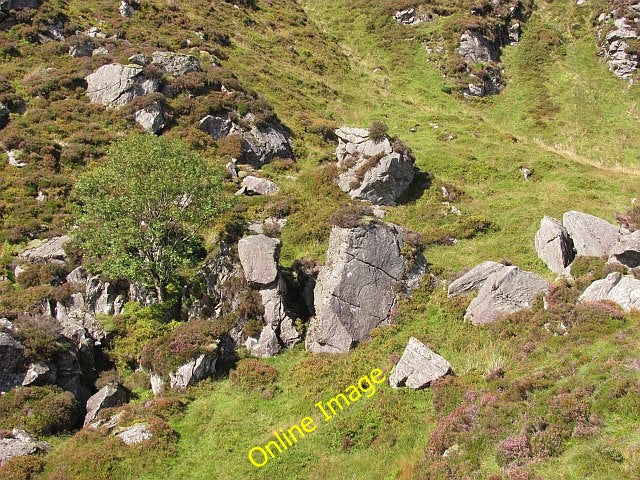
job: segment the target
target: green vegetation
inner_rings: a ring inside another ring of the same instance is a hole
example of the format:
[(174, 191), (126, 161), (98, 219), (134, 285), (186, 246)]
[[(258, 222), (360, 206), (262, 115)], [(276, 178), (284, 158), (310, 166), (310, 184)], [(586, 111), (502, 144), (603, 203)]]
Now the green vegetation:
[(33, 434), (40, 435), (48, 435), (68, 431), (77, 424), (77, 407), (76, 402), (72, 394), (57, 387), (48, 387), (20, 387), (0, 396), (0, 429), (9, 430), (16, 428), (24, 429)]
[(198, 154), (179, 142), (160, 137), (137, 135), (113, 145), (104, 163), (84, 175), (74, 187), (74, 198), (78, 208), (77, 229), (74, 233), (83, 250), (97, 265), (99, 271), (107, 275), (138, 281), (145, 285), (154, 285), (160, 301), (167, 300), (168, 289), (182, 268), (193, 264), (204, 248), (199, 234), (226, 208), (227, 202), (221, 194), (222, 184), (221, 174), (211, 169)]
[[(33, 238), (60, 234), (70, 219), (69, 195), (75, 187), (81, 213), (79, 236), (102, 270), (156, 285), (161, 297), (177, 291), (171, 283), (211, 249), (221, 231), (267, 215), (289, 216), (281, 235), (283, 266), (324, 260), (331, 225), (355, 225), (370, 220), (370, 210), (352, 203), (334, 184), (332, 129), (341, 125), (368, 127), (383, 119), (386, 133), (405, 142), (414, 154), (425, 185), (415, 185), (398, 206), (386, 208), (386, 219), (414, 231), (407, 248), (424, 249), (432, 273), (445, 277), (485, 260), (506, 260), (554, 279), (535, 254), (533, 239), (541, 217), (578, 209), (613, 221), (638, 194), (640, 88), (617, 80), (598, 56), (592, 20), (604, 1), (577, 6), (573, 0), (537, 1), (518, 46), (505, 47), (501, 58), (507, 89), (495, 98), (465, 99), (456, 94), (458, 80), (441, 76), (455, 69), (454, 45), (471, 18), (469, 1), (387, 2), (324, 0), (236, 2), (242, 9), (220, 1), (174, 2), (147, 0), (131, 20), (122, 20), (113, 0), (49, 2), (32, 24), (20, 24), (3, 36), (0, 102), (27, 103), (25, 114), (14, 113), (0, 135), (4, 150), (22, 149), (27, 167), (5, 166), (0, 184), (0, 265), (10, 280), (0, 282), (0, 309), (24, 311), (55, 293), (51, 282), (64, 273), (38, 266), (12, 281), (11, 258)], [(84, 432), (55, 441), (56, 451), (41, 460), (11, 463), (16, 477), (93, 479), (218, 478), (257, 480), (283, 476), (293, 479), (616, 479), (638, 477), (640, 375), (638, 371), (640, 318), (605, 303), (577, 306), (574, 301), (588, 282), (607, 274), (603, 259), (585, 258), (573, 265), (576, 282), (556, 286), (547, 310), (541, 304), (490, 327), (472, 327), (461, 320), (468, 299), (446, 299), (439, 287), (425, 286), (400, 307), (396, 325), (375, 330), (372, 341), (341, 357), (308, 356), (301, 346), (270, 360), (241, 359), (234, 372), (191, 389), (186, 398), (149, 400), (148, 386), (132, 373), (145, 349), (145, 364), (165, 373), (185, 356), (168, 357), (168, 344), (181, 354), (204, 351), (214, 337), (199, 323), (183, 325), (165, 320), (167, 306), (142, 308), (131, 303), (113, 323), (115, 337), (108, 352), (127, 385), (141, 395), (127, 409), (127, 424), (149, 420), (158, 438), (150, 445), (128, 448), (107, 432)], [(178, 95), (159, 99), (173, 112), (171, 128), (162, 138), (133, 136), (109, 146), (133, 125), (129, 115), (141, 102), (115, 111), (89, 104), (82, 86), (84, 76), (110, 60), (126, 63), (131, 53), (177, 50), (198, 55), (206, 71), (170, 82)], [(313, 403), (339, 392), (374, 367), (390, 370), (411, 335), (421, 339), (450, 361), (455, 374), (422, 391), (380, 389), (369, 403), (359, 402), (259, 471), (250, 465), (246, 452), (312, 411)], [(224, 215), (219, 167), (239, 154), (240, 137), (215, 142), (196, 128), (201, 117), (222, 111), (252, 112), (264, 120), (276, 114), (292, 131), (296, 162), (274, 162), (262, 170), (282, 187), (273, 198), (240, 198), (236, 207)], [(67, 44), (76, 41), (71, 33), (100, 24), (107, 38), (94, 40), (110, 51), (105, 57), (70, 58), (65, 44), (31, 42), (39, 28), (62, 13), (69, 18)], [(388, 15), (393, 9), (416, 4), (435, 19), (417, 26), (400, 26)], [(140, 260), (146, 248), (177, 237), (190, 240), (149, 265)], [(7, 400), (5, 429), (15, 425), (19, 391)], [(142, 219), (130, 215), (145, 201), (157, 206), (156, 217)], [(35, 414), (27, 427), (39, 433), (58, 431)], [(630, 229), (638, 228), (637, 206), (618, 219)], [(46, 332), (29, 349), (50, 356)], [(241, 307), (250, 319), (257, 299), (245, 298)], [(422, 42), (445, 49), (442, 55), (426, 53)], [(522, 180), (521, 166), (534, 171), (529, 181)], [(231, 95), (216, 90), (219, 83), (232, 88)], [(449, 201), (462, 211), (458, 217), (443, 201)], [(173, 193), (157, 203), (160, 188)], [(194, 195), (188, 205), (179, 201), (188, 191)], [(14, 476), (5, 466), (0, 476)]]

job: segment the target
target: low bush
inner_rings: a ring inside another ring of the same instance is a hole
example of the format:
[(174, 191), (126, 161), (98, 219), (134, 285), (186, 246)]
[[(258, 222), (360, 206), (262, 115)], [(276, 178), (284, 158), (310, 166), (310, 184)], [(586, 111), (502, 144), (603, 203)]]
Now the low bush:
[(216, 341), (222, 333), (219, 323), (207, 320), (195, 320), (181, 324), (172, 332), (152, 340), (143, 348), (140, 358), (140, 362), (143, 367), (159, 375), (166, 375), (181, 365), (203, 354), (210, 354), (215, 352), (217, 348)]
[(271, 389), (278, 376), (278, 371), (273, 367), (256, 359), (244, 359), (238, 363), (236, 369), (231, 371), (229, 377), (234, 384), (246, 389), (262, 393), (266, 390)]
[(39, 456), (29, 455), (31, 456), (15, 457), (4, 463), (0, 468), (0, 478), (7, 480), (31, 480), (37, 478), (39, 474), (44, 471), (44, 460)]
[(48, 362), (54, 361), (57, 355), (70, 347), (70, 341), (61, 335), (61, 327), (57, 322), (49, 317), (43, 316), (35, 316), (21, 315), (16, 319), (16, 324), (19, 328), (18, 339), (25, 346), (24, 355), (31, 360), (35, 361)]
[(382, 140), (387, 137), (388, 127), (384, 122), (378, 121), (374, 121), (369, 129), (369, 137), (373, 140), (377, 142)]
[(339, 227), (351, 229), (361, 226), (367, 222), (367, 217), (373, 217), (373, 212), (370, 206), (356, 204), (349, 204), (335, 211), (330, 218), (332, 224)]
[(59, 387), (49, 386), (45, 387), (18, 387), (0, 397), (0, 429), (6, 429), (21, 428), (32, 434), (39, 435), (49, 435), (71, 430), (77, 424), (77, 407), (75, 399), (71, 393), (62, 391)]

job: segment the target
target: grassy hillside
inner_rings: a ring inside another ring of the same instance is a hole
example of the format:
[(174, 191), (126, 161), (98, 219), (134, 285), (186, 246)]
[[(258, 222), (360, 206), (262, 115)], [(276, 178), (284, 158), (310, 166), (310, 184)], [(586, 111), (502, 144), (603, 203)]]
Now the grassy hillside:
[[(423, 234), (431, 272), (443, 277), (486, 260), (506, 260), (555, 280), (535, 253), (533, 239), (543, 214), (557, 217), (574, 208), (612, 220), (640, 194), (640, 90), (615, 78), (598, 56), (592, 23), (596, 2), (578, 8), (573, 0), (538, 1), (518, 46), (506, 47), (502, 59), (507, 87), (499, 96), (469, 100), (450, 92), (450, 82), (428, 58), (421, 40), (441, 37), (451, 50), (456, 26), (469, 15), (464, 1), (456, 14), (416, 26), (398, 25), (389, 14), (394, 3), (359, 0), (259, 0), (257, 10), (236, 9), (225, 2), (145, 1), (146, 7), (129, 23), (120, 25), (114, 2), (50, 2), (87, 28), (101, 17), (109, 34), (122, 27), (132, 43), (198, 52), (207, 49), (247, 88), (259, 92), (293, 133), (297, 164), (289, 169), (271, 165), (263, 169), (283, 188), (278, 198), (295, 206), (282, 235), (282, 263), (287, 267), (302, 256), (324, 261), (332, 212), (348, 201), (331, 182), (325, 163), (336, 147), (316, 132), (342, 125), (365, 126), (381, 119), (413, 149), (418, 167), (432, 183), (425, 191), (417, 187), (399, 206), (387, 208), (387, 219)], [(612, 479), (640, 477), (638, 418), (640, 403), (640, 372), (628, 366), (640, 356), (640, 316), (569, 307), (577, 288), (564, 287), (550, 312), (537, 305), (532, 312), (513, 316), (489, 328), (472, 327), (461, 320), (468, 300), (447, 300), (439, 284), (423, 286), (402, 308), (395, 325), (375, 331), (372, 341), (339, 358), (306, 354), (302, 346), (262, 362), (277, 370), (277, 380), (245, 386), (224, 376), (190, 389), (184, 412), (169, 410), (165, 417), (177, 434), (160, 439), (153, 449), (129, 449), (97, 434), (52, 440), (57, 448), (45, 458), (44, 472), (33, 478), (156, 479), (373, 479)], [(30, 97), (30, 114), (12, 119), (14, 130), (26, 130), (35, 138), (54, 138), (89, 145), (97, 160), (108, 143), (132, 126), (123, 117), (88, 104), (83, 92), (70, 88), (64, 102), (32, 96), (34, 77), (46, 64), (72, 72), (88, 72), (97, 62), (81, 64), (49, 44), (35, 46), (14, 38), (23, 53), (0, 66), (17, 93)], [(248, 449), (269, 442), (272, 431), (288, 427), (313, 411), (315, 403), (335, 395), (377, 366), (389, 372), (394, 353), (401, 353), (411, 335), (429, 344), (452, 363), (454, 375), (424, 391), (393, 390), (385, 383), (371, 399), (363, 398), (263, 468), (254, 468), (247, 459)], [(66, 191), (85, 166), (70, 161), (46, 178), (53, 198), (39, 214), (54, 232), (64, 226), (66, 195), (53, 195), (54, 188)], [(5, 178), (15, 186), (3, 188), (4, 202), (13, 206), (42, 184), (40, 167), (20, 172), (5, 167)], [(180, 41), (199, 28), (229, 34), (230, 45), (206, 44), (187, 49)], [(245, 216), (264, 215), (270, 201), (252, 198), (241, 204)], [(168, 135), (184, 136), (198, 119), (194, 110), (180, 119)], [(441, 186), (458, 193), (459, 217), (441, 203)], [(502, 441), (527, 434), (534, 439), (514, 455)], [(192, 139), (212, 162), (221, 162), (215, 146)], [(16, 207), (4, 220), (18, 225), (31, 214)], [(569, 316), (573, 322), (567, 334), (562, 336), (558, 319)], [(3, 246), (8, 251), (25, 247), (28, 238)], [(78, 139), (87, 123), (96, 139)], [(529, 182), (522, 179), (521, 166), (535, 171)], [(458, 446), (450, 456), (442, 457), (445, 447)], [(146, 391), (137, 402), (143, 407), (150, 394)]]

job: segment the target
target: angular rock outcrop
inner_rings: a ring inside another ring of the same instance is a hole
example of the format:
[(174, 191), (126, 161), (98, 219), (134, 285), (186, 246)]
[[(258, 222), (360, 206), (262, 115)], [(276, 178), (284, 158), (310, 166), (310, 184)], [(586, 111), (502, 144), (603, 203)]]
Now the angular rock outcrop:
[(458, 53), (465, 62), (472, 64), (495, 62), (499, 61), (499, 49), (479, 31), (470, 30), (466, 30), (460, 37), (458, 49)]
[(253, 355), (265, 357), (277, 354), (281, 349), (281, 345), (291, 347), (300, 341), (300, 336), (285, 304), (285, 299), (287, 295), (287, 287), (279, 272), (277, 263), (279, 258), (280, 246), (280, 241), (263, 235), (254, 235), (242, 238), (238, 244), (238, 252), (246, 280), (258, 290), (264, 310), (264, 326), (257, 337), (249, 337), (244, 345)]
[(404, 387), (415, 389), (423, 388), (427, 386), (432, 382), (444, 376), (451, 370), (451, 366), (448, 361), (428, 348), (422, 342), (411, 336), (402, 356), (393, 369), (389, 377), (389, 383), (393, 388)]
[(93, 73), (86, 77), (88, 87), (87, 94), (92, 102), (101, 104), (108, 107), (119, 107), (125, 105), (137, 96), (143, 96), (157, 91), (160, 81), (156, 78), (150, 78), (143, 75), (143, 67), (136, 65), (109, 64), (101, 67)]
[(613, 246), (609, 253), (610, 255), (608, 263), (619, 264), (629, 268), (636, 268), (640, 267), (640, 230), (637, 230), (621, 237), (618, 243)]
[(358, 343), (369, 339), (371, 331), (378, 326), (390, 324), (396, 307), (398, 292), (420, 282), (410, 282), (409, 277), (421, 277), (426, 269), (424, 259), (419, 253), (413, 264), (403, 255), (404, 242), (402, 229), (395, 225), (378, 223), (350, 229), (334, 227), (331, 233), (326, 263), (320, 270), (316, 283), (314, 300), (316, 316), (310, 324), (306, 340), (306, 349), (312, 352), (346, 353)]
[(0, 331), (0, 392), (5, 392), (22, 384), (25, 375), (25, 371), (27, 367), (25, 363), (24, 352), (24, 346), (8, 332), (4, 331)]
[(636, 310), (640, 310), (640, 280), (630, 276), (625, 276), (618, 272), (615, 272), (610, 274), (604, 279), (593, 282), (579, 297), (579, 302), (586, 302), (609, 301), (617, 304), (626, 311)]
[(236, 195), (246, 195), (250, 196), (257, 195), (273, 195), (279, 192), (280, 188), (276, 183), (270, 180), (250, 175), (248, 175), (242, 180), (240, 189), (236, 193)]
[(236, 160), (242, 164), (248, 164), (258, 169), (275, 158), (291, 158), (293, 154), (288, 133), (282, 124), (275, 120), (265, 124), (256, 125), (256, 116), (250, 113), (242, 117), (242, 126), (232, 121), (227, 113), (208, 115), (200, 121), (200, 129), (211, 135), (214, 141), (230, 135), (237, 135), (240, 140), (242, 155)]
[(122, 405), (128, 402), (128, 393), (119, 385), (107, 385), (101, 389), (88, 400), (86, 406), (86, 415), (84, 421), (85, 426), (95, 420), (101, 410)]
[(0, 467), (13, 458), (49, 452), (52, 448), (50, 444), (46, 442), (40, 442), (36, 440), (23, 430), (17, 429), (13, 429), (10, 435), (0, 439)]
[(541, 277), (531, 272), (523, 271), (513, 265), (502, 269), (488, 277), (478, 294), (472, 301), (467, 309), (464, 318), (474, 325), (479, 325), (491, 323), (506, 315), (530, 308), (537, 297), (547, 292), (550, 284)]
[(640, 63), (640, 57), (637, 46), (633, 47), (640, 39), (640, 3), (627, 6), (623, 4), (608, 13), (601, 14), (599, 18), (598, 34), (600, 38), (600, 49), (599, 54), (605, 57), (610, 71), (622, 79), (632, 81)]
[(576, 256), (592, 256), (596, 257), (609, 256), (609, 253), (618, 242), (619, 238), (619, 231), (617, 227), (598, 217), (580, 212), (574, 211), (568, 211), (563, 216), (563, 224), (572, 240), (575, 248)]
[(407, 9), (401, 10), (394, 12), (394, 17), (397, 22), (406, 25), (415, 25), (423, 23), (431, 20), (430, 15), (418, 12), (415, 8), (409, 8)]
[(201, 119), (199, 126), (201, 130), (209, 134), (214, 140), (218, 140), (229, 135), (233, 126), (233, 123), (225, 112), (224, 114), (212, 115), (208, 115)]
[(166, 125), (166, 121), (161, 103), (158, 101), (154, 101), (148, 106), (134, 113), (134, 120), (146, 131), (152, 133), (157, 133), (163, 130)]
[(19, 255), (19, 258), (25, 259), (32, 263), (55, 263), (62, 264), (66, 261), (67, 257), (64, 247), (70, 240), (70, 237), (66, 236), (53, 237), (45, 241), (45, 243), (36, 248), (26, 250)]
[(42, 362), (34, 362), (29, 365), (22, 382), (22, 386), (37, 386), (52, 385), (56, 383), (57, 377), (57, 370), (54, 364), (50, 364)]
[(468, 294), (481, 288), (489, 276), (505, 268), (505, 265), (497, 262), (490, 261), (486, 261), (478, 265), (462, 276), (451, 283), (448, 288), (448, 297), (461, 294)]
[[(215, 367), (218, 357), (216, 352), (211, 354), (203, 354), (192, 360), (182, 365), (173, 372), (169, 373), (169, 385), (171, 389), (184, 389), (214, 375), (215, 373)], [(151, 380), (152, 390), (154, 394), (158, 394), (164, 389), (165, 383), (162, 377), (151, 373)]]
[(340, 143), (336, 150), (339, 171), (338, 182), (340, 189), (350, 194), (351, 198), (368, 201), (374, 205), (395, 205), (399, 197), (403, 194), (413, 181), (415, 174), (414, 158), (408, 150), (394, 151), (390, 139), (386, 137), (378, 140), (372, 139), (368, 130), (364, 129), (344, 127), (335, 131)]
[(157, 51), (152, 54), (152, 64), (156, 66), (163, 72), (169, 75), (176, 77), (195, 72), (201, 72), (202, 70), (199, 60), (195, 56), (175, 53), (171, 52), (165, 52)]
[(546, 216), (542, 219), (540, 228), (536, 234), (535, 239), (535, 245), (538, 255), (552, 271), (560, 275), (564, 274), (566, 269), (571, 263), (575, 257), (573, 242), (566, 228), (557, 220)]
[(131, 18), (135, 12), (140, 6), (140, 0), (122, 0), (118, 10), (122, 17), (127, 18)]
[(153, 438), (150, 425), (146, 423), (139, 423), (122, 429), (114, 435), (127, 445), (133, 445), (142, 443)]

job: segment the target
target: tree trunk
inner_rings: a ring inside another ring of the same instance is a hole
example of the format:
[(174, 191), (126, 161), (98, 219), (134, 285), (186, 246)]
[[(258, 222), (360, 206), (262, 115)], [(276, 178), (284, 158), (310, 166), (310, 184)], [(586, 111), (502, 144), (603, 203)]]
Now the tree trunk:
[(161, 283), (162, 282), (156, 281), (155, 282), (155, 287), (159, 303), (164, 303), (167, 297), (167, 293), (166, 286)]

